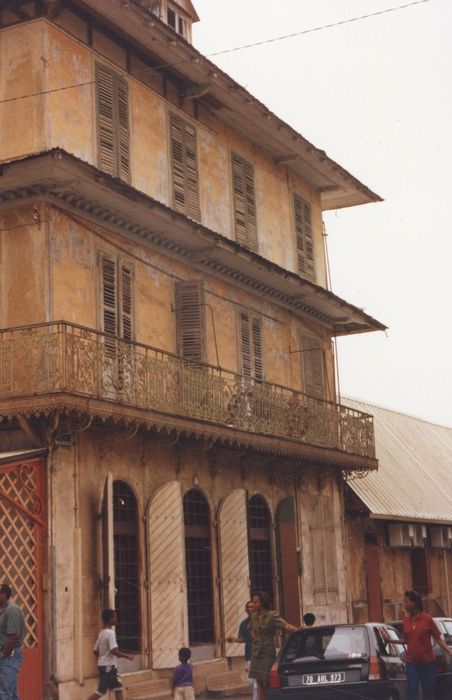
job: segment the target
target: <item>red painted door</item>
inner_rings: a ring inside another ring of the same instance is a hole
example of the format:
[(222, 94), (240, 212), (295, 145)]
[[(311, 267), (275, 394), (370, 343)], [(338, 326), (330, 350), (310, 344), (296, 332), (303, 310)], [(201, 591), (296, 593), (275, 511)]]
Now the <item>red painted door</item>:
[(43, 608), (41, 584), (42, 578), (44, 542), (46, 532), (45, 483), (45, 463), (43, 459), (38, 458), (12, 463), (0, 464), (0, 530), (2, 534), (2, 555), (0, 559), (0, 581), (9, 584), (13, 591), (13, 600), (24, 610), (26, 625), (26, 634), (24, 644), (24, 661), (19, 677), (19, 690), (21, 698), (33, 698), (33, 700), (43, 700), (44, 695), (43, 682)]
[(368, 620), (372, 622), (383, 621), (383, 614), (380, 569), (378, 544), (376, 538), (371, 535), (367, 535), (365, 541), (365, 554), (366, 568), (367, 590), (368, 614)]
[(293, 499), (288, 497), (281, 503), (277, 513), (278, 535), (278, 571), (280, 587), (280, 613), (291, 624), (298, 626), (300, 621), (299, 581), (297, 545), (295, 517)]

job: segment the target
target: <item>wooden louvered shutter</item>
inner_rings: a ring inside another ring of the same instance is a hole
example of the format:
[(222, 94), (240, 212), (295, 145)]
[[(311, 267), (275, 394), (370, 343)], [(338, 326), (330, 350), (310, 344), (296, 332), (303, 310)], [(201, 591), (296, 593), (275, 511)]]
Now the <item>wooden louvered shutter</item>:
[(261, 318), (257, 316), (252, 316), (252, 334), (253, 344), (254, 366), (254, 377), (259, 380), (263, 380), (263, 365), (262, 342), (262, 325)]
[(324, 497), (322, 501), (324, 535), (325, 557), (326, 581), (328, 596), (328, 602), (332, 602), (333, 598), (338, 591), (338, 579), (336, 549), (336, 542), (334, 526), (334, 511), (332, 497)]
[(199, 190), (197, 156), (197, 136), (195, 128), (174, 114), (170, 114), (170, 132), (173, 188), (173, 204), (176, 209), (195, 219), (200, 219), (199, 202)]
[(259, 316), (251, 314), (244, 310), (239, 310), (239, 333), (241, 356), (241, 366), (242, 372), (245, 376), (254, 378), (259, 380), (263, 380), (263, 363), (262, 340), (262, 322)]
[(116, 174), (116, 164), (115, 111), (115, 78), (114, 71), (103, 65), (96, 63), (95, 71), (96, 89), (97, 125), (98, 155), (98, 164), (101, 169), (111, 174)]
[(125, 180), (130, 180), (130, 158), (129, 107), (128, 84), (125, 78), (103, 64), (96, 63), (95, 69), (96, 91), (97, 126), (98, 158), (98, 164), (101, 169), (113, 175), (118, 176)]
[(203, 362), (206, 358), (205, 325), (205, 315), (204, 284), (201, 280), (197, 281), (177, 282), (175, 291), (176, 313), (177, 347), (178, 354), (187, 359), (197, 362)]
[(330, 497), (322, 496), (315, 502), (311, 515), (311, 540), (312, 546), (314, 591), (316, 604), (326, 604), (336, 598), (338, 590), (338, 580), (333, 505)]
[[(236, 489), (228, 496), (224, 500), (220, 507), (218, 520), (219, 526), (220, 560), (222, 607), (225, 637), (236, 636), (240, 623), (244, 616), (244, 603), (250, 598), (250, 582), (248, 544), (246, 491), (242, 489)], [(231, 643), (226, 643), (225, 653), (227, 657), (244, 655), (243, 644)]]
[(150, 588), (152, 668), (168, 668), (178, 664), (178, 648), (188, 645), (188, 626), (183, 508), (180, 482), (175, 481), (167, 483), (156, 492), (151, 501), (148, 511), (148, 573)]
[(301, 342), (302, 350), (301, 354), (304, 380), (304, 392), (309, 395), (318, 398), (325, 398), (324, 371), (324, 365), (323, 346), (320, 339), (311, 335), (303, 334)]
[(314, 281), (316, 280), (314, 244), (312, 225), (312, 214), (311, 205), (305, 200), (298, 195), (294, 195), (294, 212), (295, 224), (296, 242), (297, 272), (302, 276)]
[(320, 497), (313, 505), (311, 513), (311, 524), (310, 528), (311, 532), (312, 570), (313, 590), (316, 604), (326, 604), (327, 600), (325, 561), (324, 532), (323, 531), (323, 515), (322, 500)]
[(237, 242), (253, 250), (258, 250), (257, 238), (256, 205), (255, 197), (254, 174), (254, 168), (249, 162), (240, 157), (232, 153), (232, 177), (234, 212), (234, 221), (235, 235)]
[(106, 336), (105, 341), (105, 351), (107, 357), (114, 357), (116, 353), (116, 341), (112, 339), (119, 335), (118, 320), (117, 276), (117, 266), (116, 261), (108, 257), (102, 255), (100, 260), (101, 270), (101, 278), (102, 330)]
[(114, 549), (113, 518), (113, 477), (112, 473), (108, 472), (105, 480), (102, 504), (102, 571), (103, 593), (103, 604), (104, 608), (115, 609), (115, 590)]
[(131, 267), (125, 264), (120, 264), (120, 327), (120, 336), (126, 340), (132, 340), (134, 332), (133, 327), (133, 271)]
[(116, 174), (122, 179), (126, 181), (130, 181), (130, 144), (129, 121), (129, 99), (128, 82), (122, 75), (116, 74), (117, 122), (117, 169)]

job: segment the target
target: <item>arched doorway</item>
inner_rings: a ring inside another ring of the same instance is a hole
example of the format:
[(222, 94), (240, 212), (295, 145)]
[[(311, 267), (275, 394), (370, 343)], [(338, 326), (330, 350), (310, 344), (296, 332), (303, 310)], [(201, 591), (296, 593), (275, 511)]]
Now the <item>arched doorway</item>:
[(274, 601), (271, 535), (271, 515), (266, 501), (261, 495), (254, 495), (249, 499), (248, 506), (248, 529), (251, 593), (260, 590), (264, 591), (269, 594), (273, 603)]
[(365, 539), (366, 584), (367, 588), (368, 616), (368, 620), (372, 622), (383, 621), (383, 615), (380, 568), (378, 541), (374, 535), (370, 534), (366, 534)]
[(287, 497), (279, 504), (277, 512), (277, 554), (280, 600), (280, 611), (283, 617), (295, 625), (299, 625), (301, 621), (300, 608), (298, 559), (297, 548), (297, 538), (294, 501), (293, 497)]
[(118, 611), (118, 623), (116, 627), (116, 632), (119, 646), (123, 649), (134, 652), (140, 651), (140, 620), (139, 551), (138, 511), (136, 498), (131, 488), (124, 481), (113, 481), (113, 537), (114, 559), (115, 607)]
[(183, 501), (185, 537), (185, 549), (187, 584), (187, 597), (189, 640), (190, 646), (200, 647), (193, 654), (192, 659), (209, 658), (214, 657), (214, 643), (215, 639), (212, 580), (212, 566), (210, 524), (210, 510), (206, 499), (200, 490), (192, 489), (185, 494)]

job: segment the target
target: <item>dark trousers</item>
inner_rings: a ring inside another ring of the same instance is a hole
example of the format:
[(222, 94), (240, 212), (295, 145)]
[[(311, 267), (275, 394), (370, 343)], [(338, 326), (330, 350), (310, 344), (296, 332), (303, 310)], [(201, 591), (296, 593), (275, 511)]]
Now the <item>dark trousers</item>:
[(424, 664), (418, 664), (410, 662), (407, 662), (406, 667), (407, 671), (408, 693), (408, 700), (418, 700), (419, 694), (419, 686), (422, 686), (423, 696), (423, 700), (434, 700), (434, 693), (436, 670), (436, 666), (435, 662)]

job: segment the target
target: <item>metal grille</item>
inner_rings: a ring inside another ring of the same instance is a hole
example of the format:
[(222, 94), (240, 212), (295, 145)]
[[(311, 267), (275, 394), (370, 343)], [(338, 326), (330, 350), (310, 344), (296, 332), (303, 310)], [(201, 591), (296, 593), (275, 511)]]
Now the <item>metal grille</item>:
[(268, 507), (264, 498), (256, 494), (249, 500), (248, 511), (249, 551), (251, 588), (252, 592), (260, 590), (269, 594), (273, 601), (273, 586), (272, 563), (271, 538), (271, 519)]
[(44, 543), (45, 521), (44, 469), (41, 460), (5, 465), (0, 468), (0, 530), (2, 537), (0, 564), (0, 581), (11, 585), (15, 602), (22, 608), (25, 617), (24, 660), (24, 668), (19, 681), (21, 696), (42, 699), (43, 673), (42, 657), (43, 651), (43, 614), (40, 584), (42, 573), (42, 550)]
[(135, 496), (128, 485), (121, 481), (115, 481), (113, 485), (114, 554), (115, 572), (115, 606), (118, 612), (118, 623), (116, 629), (119, 646), (130, 651), (140, 651), (140, 638), (139, 579), (137, 529), (137, 508)]
[(184, 514), (187, 584), (189, 637), (190, 644), (211, 644), (214, 640), (212, 578), (211, 546), (210, 539), (210, 517), (208, 504), (200, 491), (193, 489), (184, 496)]

